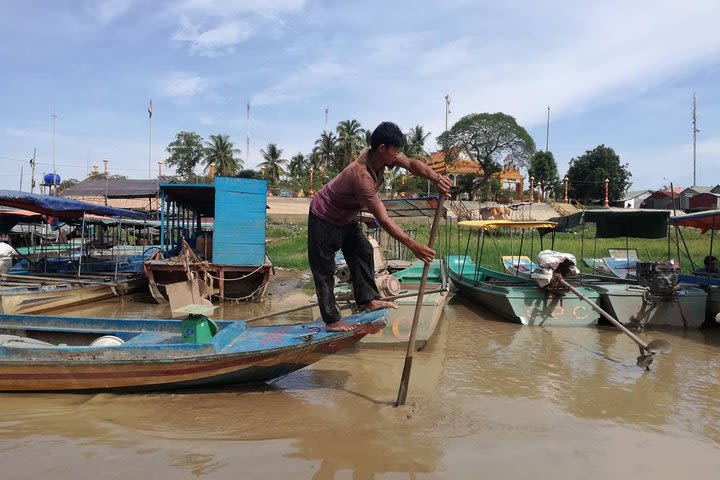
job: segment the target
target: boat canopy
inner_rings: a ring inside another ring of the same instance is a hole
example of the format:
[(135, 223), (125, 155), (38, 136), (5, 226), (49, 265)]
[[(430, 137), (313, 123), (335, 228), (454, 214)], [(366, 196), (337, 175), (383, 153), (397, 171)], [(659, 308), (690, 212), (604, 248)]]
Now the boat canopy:
[[(603, 208), (599, 209), (586, 210), (572, 215), (552, 218), (551, 221), (557, 222), (558, 226), (553, 231), (560, 232), (566, 231), (583, 223), (596, 223), (596, 238), (612, 238), (627, 237), (652, 239), (657, 238), (664, 238), (667, 234), (668, 221), (670, 212), (666, 210), (646, 209)], [(541, 231), (541, 236), (553, 230), (546, 229)]]
[(670, 223), (677, 226), (692, 227), (700, 229), (702, 233), (712, 230), (720, 229), (720, 210), (713, 210), (709, 211), (706, 211), (671, 217), (670, 219)]
[[(382, 202), (389, 216), (394, 218), (401, 217), (433, 217), (439, 201), (439, 197), (435, 196), (429, 197), (402, 198), (392, 199), (384, 199)], [(447, 214), (447, 210), (444, 206), (441, 214), (441, 218), (446, 218)], [(365, 209), (363, 213), (368, 212)]]
[(482, 229), (510, 228), (523, 229), (538, 229), (543, 228), (552, 229), (557, 226), (557, 222), (547, 221), (537, 221), (531, 220), (523, 221), (503, 220), (492, 219), (494, 220), (470, 220), (457, 222), (459, 226), (467, 228)]
[(215, 213), (215, 184), (167, 184), (160, 184), (160, 190), (166, 201), (173, 202), (179, 206), (195, 212), (202, 217), (214, 217)]
[(10, 190), (0, 190), (0, 205), (18, 208), (46, 215), (65, 219), (80, 218), (86, 213), (120, 218), (142, 219), (146, 218), (145, 214), (140, 213), (129, 210), (110, 207), (57, 196), (41, 195), (26, 192)]

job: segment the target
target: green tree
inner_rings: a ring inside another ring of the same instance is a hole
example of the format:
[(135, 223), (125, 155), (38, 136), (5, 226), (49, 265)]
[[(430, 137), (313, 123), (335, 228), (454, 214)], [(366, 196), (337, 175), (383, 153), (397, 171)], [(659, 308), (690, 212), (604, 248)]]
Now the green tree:
[(167, 166), (174, 167), (178, 178), (182, 181), (195, 181), (197, 176), (194, 172), (195, 167), (203, 163), (205, 155), (205, 149), (203, 145), (204, 140), (200, 135), (195, 132), (182, 131), (176, 134), (175, 140), (168, 145), (166, 150), (169, 155), (164, 162)]
[(250, 169), (242, 169), (236, 173), (235, 177), (240, 178), (261, 179), (263, 178), (260, 172)]
[(286, 174), (286, 173), (282, 166), (288, 161), (281, 158), (282, 154), (282, 150), (277, 148), (277, 144), (269, 143), (266, 148), (260, 150), (264, 160), (258, 166), (266, 179), (269, 181), (270, 186), (275, 186), (279, 181), (281, 176)]
[(302, 180), (308, 173), (310, 162), (308, 158), (304, 154), (300, 152), (291, 158), (288, 167), (288, 172), (290, 176), (293, 180)]
[(338, 141), (336, 136), (331, 132), (324, 131), (321, 135), (315, 142), (315, 148), (314, 150), (320, 158), (321, 163), (325, 169), (329, 169), (335, 161), (335, 151)]
[(56, 191), (57, 194), (60, 194), (65, 190), (79, 183), (80, 183), (79, 180), (73, 178), (69, 178), (71, 179), (62, 180), (62, 182), (57, 186)]
[(343, 164), (338, 167), (342, 168), (350, 164), (355, 158), (357, 150), (358, 151), (362, 148), (364, 135), (365, 131), (357, 120), (353, 119), (339, 122), (336, 128), (338, 143), (342, 150)]
[(235, 148), (232, 142), (230, 142), (227, 135), (218, 134), (216, 135), (210, 135), (210, 141), (205, 143), (205, 156), (204, 160), (206, 164), (205, 170), (208, 171), (213, 164), (215, 168), (215, 174), (219, 176), (234, 176), (244, 165), (243, 161), (235, 156), (240, 154), (240, 150)]
[(471, 114), (465, 116), (455, 123), (452, 128), (437, 137), (437, 142), (447, 151), (457, 148), (464, 150), (469, 157), (479, 162), (483, 170), (483, 177), (478, 181), (473, 182), (473, 188), (477, 189), (482, 187), (488, 181), (492, 174), (501, 171), (501, 162), (510, 157), (520, 166), (527, 168), (530, 158), (535, 151), (535, 143), (524, 127), (520, 126), (512, 116), (499, 112), (494, 114), (489, 113)]
[(550, 189), (557, 191), (560, 187), (560, 182), (557, 170), (557, 165), (552, 153), (547, 151), (539, 151), (534, 154), (530, 160), (530, 165), (528, 169), (528, 176), (532, 176), (536, 185), (542, 181), (543, 190), (547, 191)]
[(430, 136), (430, 132), (426, 133), (421, 125), (414, 126), (416, 127), (411, 128), (408, 134), (406, 134), (407, 141), (403, 153), (410, 158), (422, 158), (427, 156), (424, 146), (426, 139)]
[(627, 164), (622, 165), (619, 157), (612, 148), (600, 145), (594, 149), (586, 151), (583, 155), (570, 160), (569, 168), (567, 173), (569, 196), (584, 203), (600, 202), (604, 200), (605, 179), (609, 179), (608, 188), (608, 196), (610, 202), (620, 199), (631, 185), (630, 179), (632, 175)]

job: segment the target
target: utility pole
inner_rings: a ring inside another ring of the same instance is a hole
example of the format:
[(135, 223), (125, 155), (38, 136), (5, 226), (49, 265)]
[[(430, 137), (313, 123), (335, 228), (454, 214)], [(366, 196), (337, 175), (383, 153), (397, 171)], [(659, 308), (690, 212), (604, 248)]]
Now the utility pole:
[(20, 180), (19, 187), (19, 191), (22, 191), (23, 177), (23, 170), (24, 166), (22, 165), (21, 164), (20, 175)]
[(547, 109), (547, 114), (546, 133), (546, 147), (545, 151), (548, 152), (549, 148), (549, 132), (550, 112), (550, 106), (548, 106)]
[(701, 131), (697, 128), (696, 109), (696, 96), (694, 91), (693, 96), (692, 123), (693, 129), (693, 186), (697, 186), (696, 175), (696, 141), (697, 133)]
[(250, 118), (250, 103), (248, 99), (246, 106), (246, 114), (247, 118), (246, 127), (246, 157), (247, 161), (246, 164), (246, 168), (250, 168), (250, 136), (249, 132)]

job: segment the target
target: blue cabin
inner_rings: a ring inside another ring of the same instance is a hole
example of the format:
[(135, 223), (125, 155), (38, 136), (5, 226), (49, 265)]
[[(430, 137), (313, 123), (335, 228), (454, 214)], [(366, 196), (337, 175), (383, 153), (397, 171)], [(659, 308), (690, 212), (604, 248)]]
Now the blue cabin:
[[(266, 254), (266, 213), (267, 181), (247, 178), (215, 177), (213, 184), (160, 184), (161, 254), (144, 264), (153, 295), (160, 302), (158, 295), (164, 296), (158, 287), (168, 284), (186, 280), (188, 272), (184, 265), (189, 265), (190, 270), (199, 272), (206, 283), (212, 279), (213, 296), (220, 298), (241, 299), (259, 298), (269, 277), (272, 266)], [(181, 261), (169, 259), (183, 257)]]

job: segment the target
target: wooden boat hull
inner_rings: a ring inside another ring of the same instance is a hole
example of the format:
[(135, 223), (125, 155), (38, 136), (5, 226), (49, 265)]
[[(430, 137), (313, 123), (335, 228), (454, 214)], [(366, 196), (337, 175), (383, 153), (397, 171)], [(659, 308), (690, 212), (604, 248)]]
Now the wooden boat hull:
[(601, 294), (601, 306), (619, 321), (629, 326), (640, 327), (666, 326), (684, 328), (698, 328), (705, 322), (706, 312), (707, 294), (700, 288), (685, 286), (676, 293), (669, 296), (652, 295), (647, 289), (635, 285), (619, 284), (605, 284), (592, 287)]
[[(446, 290), (442, 292), (424, 295), (416, 334), (416, 349), (422, 349), (435, 332), (449, 293), (448, 287), (447, 276), (441, 261), (436, 260), (431, 263), (426, 284), (426, 291), (436, 290), (442, 288)], [(386, 326), (382, 330), (375, 333), (366, 335), (361, 341), (361, 345), (385, 346), (406, 345), (409, 339), (416, 305), (417, 297), (408, 297), (395, 300), (398, 308), (389, 310), (389, 316)], [(410, 267), (392, 274), (399, 280), (403, 294), (408, 294), (418, 291), (423, 269), (423, 261), (412, 262)], [(342, 285), (336, 288), (336, 295), (351, 295), (351, 288), (347, 285)], [(312, 311), (314, 319), (321, 320), (319, 308), (314, 307)]]
[[(268, 263), (261, 266), (227, 266), (211, 264), (203, 266), (191, 265), (190, 268), (201, 280), (206, 270), (212, 277), (214, 293), (223, 299), (259, 301), (263, 295), (272, 270), (272, 265)], [(183, 264), (169, 263), (164, 260), (150, 260), (143, 263), (143, 269), (147, 277), (151, 294), (158, 303), (166, 303), (168, 300), (164, 285), (188, 281), (187, 273)]]
[(30, 287), (0, 287), (0, 313), (7, 314), (35, 314), (76, 305), (88, 303), (124, 295), (141, 289), (145, 286), (146, 278), (138, 276), (132, 278), (120, 280), (116, 282), (108, 282), (90, 285), (66, 284), (40, 284)]
[[(592, 326), (597, 324), (598, 316), (587, 303), (570, 292), (562, 296), (554, 296), (546, 293), (532, 280), (476, 266), (470, 258), (465, 256), (448, 256), (449, 276), (451, 281), (461, 294), (475, 300), (505, 319), (527, 325), (556, 326)], [(600, 296), (598, 292), (581, 286), (579, 290), (592, 301), (597, 303)]]
[(165, 320), (98, 319), (74, 319), (59, 317), (0, 316), (0, 329), (7, 331), (14, 329), (36, 338), (63, 330), (66, 335), (115, 335), (121, 338), (130, 336), (122, 345), (109, 347), (37, 345), (26, 347), (0, 346), (0, 391), (46, 391), (159, 390), (241, 383), (257, 383), (279, 377), (311, 364), (330, 354), (355, 343), (368, 333), (383, 327), (386, 320), (386, 310), (359, 315), (353, 320), (362, 326), (351, 332), (328, 332), (319, 324), (247, 327), (244, 322), (218, 322), (219, 332), (208, 343), (181, 343), (183, 327), (181, 321)]

